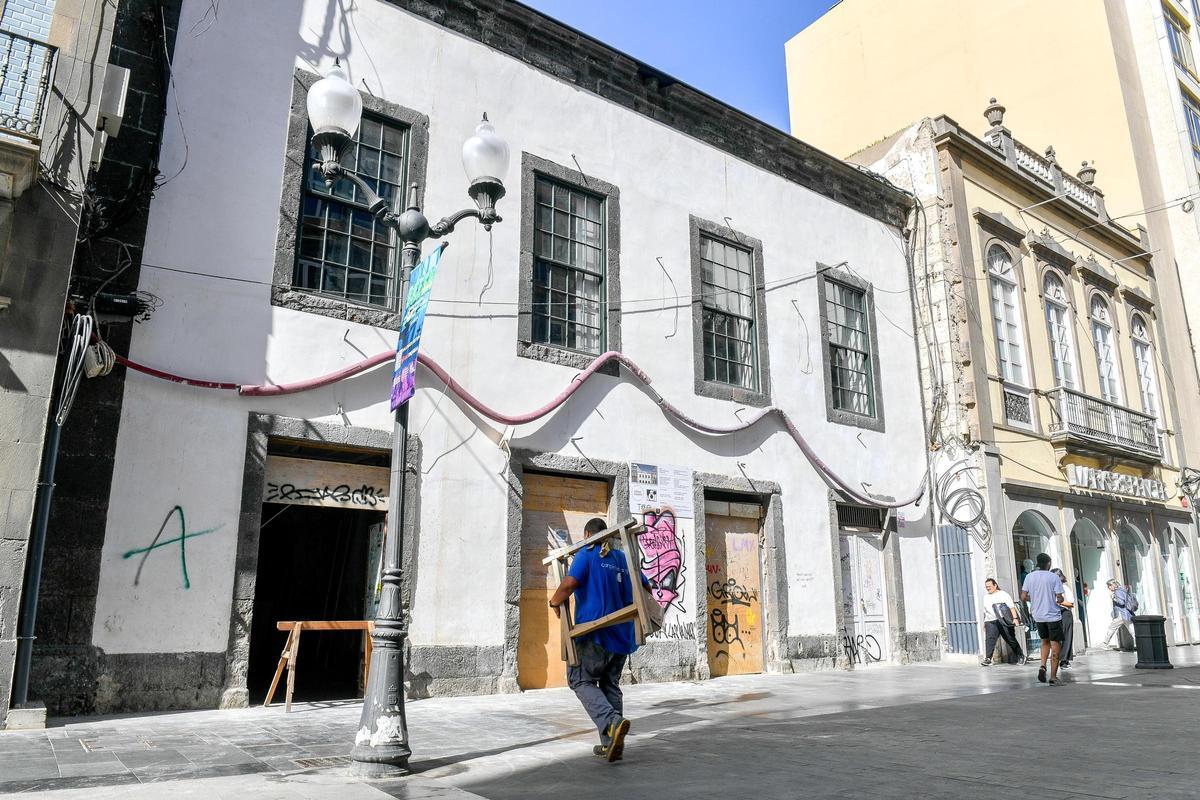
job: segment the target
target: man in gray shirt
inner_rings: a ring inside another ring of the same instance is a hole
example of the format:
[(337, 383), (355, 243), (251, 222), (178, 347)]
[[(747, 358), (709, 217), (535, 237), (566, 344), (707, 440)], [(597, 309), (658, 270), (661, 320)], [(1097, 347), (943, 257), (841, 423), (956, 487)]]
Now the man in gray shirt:
[(1048, 655), (1050, 659), (1049, 685), (1056, 685), (1061, 646), (1064, 636), (1062, 624), (1062, 610), (1059, 604), (1063, 600), (1061, 579), (1050, 571), (1052, 557), (1042, 552), (1036, 558), (1037, 569), (1026, 576), (1021, 591), (1022, 599), (1030, 604), (1030, 611), (1041, 639), (1041, 664), (1037, 679), (1043, 683), (1047, 681), (1046, 669)]

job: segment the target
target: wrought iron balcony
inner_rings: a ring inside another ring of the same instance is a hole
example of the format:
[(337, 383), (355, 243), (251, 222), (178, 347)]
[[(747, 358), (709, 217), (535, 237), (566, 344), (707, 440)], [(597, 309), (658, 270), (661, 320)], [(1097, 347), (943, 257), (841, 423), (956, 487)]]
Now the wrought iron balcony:
[(1075, 451), (1131, 458), (1136, 461), (1157, 463), (1162, 460), (1163, 453), (1156, 417), (1061, 386), (1046, 393), (1050, 401), (1051, 415), (1049, 430), (1052, 441)]
[(0, 133), (16, 136), (33, 141), (39, 140), (45, 108), (56, 56), (56, 48), (39, 41), (7, 31), (0, 31)]

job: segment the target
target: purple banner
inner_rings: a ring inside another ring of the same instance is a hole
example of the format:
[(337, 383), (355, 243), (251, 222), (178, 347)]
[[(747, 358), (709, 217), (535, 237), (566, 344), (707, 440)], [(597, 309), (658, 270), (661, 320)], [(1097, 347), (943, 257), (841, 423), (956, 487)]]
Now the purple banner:
[(392, 385), (390, 409), (394, 411), (410, 399), (415, 392), (415, 373), (423, 324), (437, 270), (445, 244), (443, 243), (425, 257), (413, 270), (401, 320)]

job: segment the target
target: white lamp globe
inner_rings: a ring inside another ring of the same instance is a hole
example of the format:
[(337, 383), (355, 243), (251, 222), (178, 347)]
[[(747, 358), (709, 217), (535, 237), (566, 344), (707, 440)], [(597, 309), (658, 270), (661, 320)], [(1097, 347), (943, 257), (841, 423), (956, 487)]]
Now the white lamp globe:
[(464, 169), (471, 184), (489, 180), (502, 184), (509, 167), (509, 148), (507, 142), (497, 134), (493, 125), (489, 122), (485, 113), (481, 122), (476, 128), (474, 135), (464, 142), (462, 150), (462, 158)]
[(309, 120), (315, 134), (328, 133), (342, 134), (349, 138), (354, 136), (360, 122), (362, 111), (362, 101), (360, 95), (349, 81), (346, 71), (338, 62), (326, 72), (324, 77), (314, 83), (307, 93), (307, 107)]

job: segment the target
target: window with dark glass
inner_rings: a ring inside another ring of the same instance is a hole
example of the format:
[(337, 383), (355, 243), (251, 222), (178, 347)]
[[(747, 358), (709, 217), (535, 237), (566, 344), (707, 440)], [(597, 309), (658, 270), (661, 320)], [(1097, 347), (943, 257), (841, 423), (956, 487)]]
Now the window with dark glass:
[(829, 351), (829, 363), (833, 408), (862, 416), (875, 417), (874, 369), (866, 294), (863, 290), (848, 286), (832, 280), (825, 280), (824, 284), (826, 333)]
[[(293, 287), (353, 302), (392, 309), (397, 307), (398, 284), (393, 233), (370, 215), (365, 199), (351, 182), (343, 178), (328, 188), (319, 172), (309, 169), (303, 197), (300, 237)], [(354, 172), (394, 208), (402, 197), (408, 158), (408, 128), (364, 117), (353, 142), (347, 146), (342, 162), (344, 168)], [(318, 154), (310, 147), (309, 160), (317, 160)]]
[(700, 237), (702, 316), (704, 379), (757, 391), (758, 381), (756, 357), (755, 298), (751, 251), (702, 233)]
[(593, 354), (601, 353), (605, 345), (605, 302), (606, 234), (604, 222), (604, 199), (575, 187), (538, 175), (535, 180), (535, 232), (532, 307), (532, 341)]

